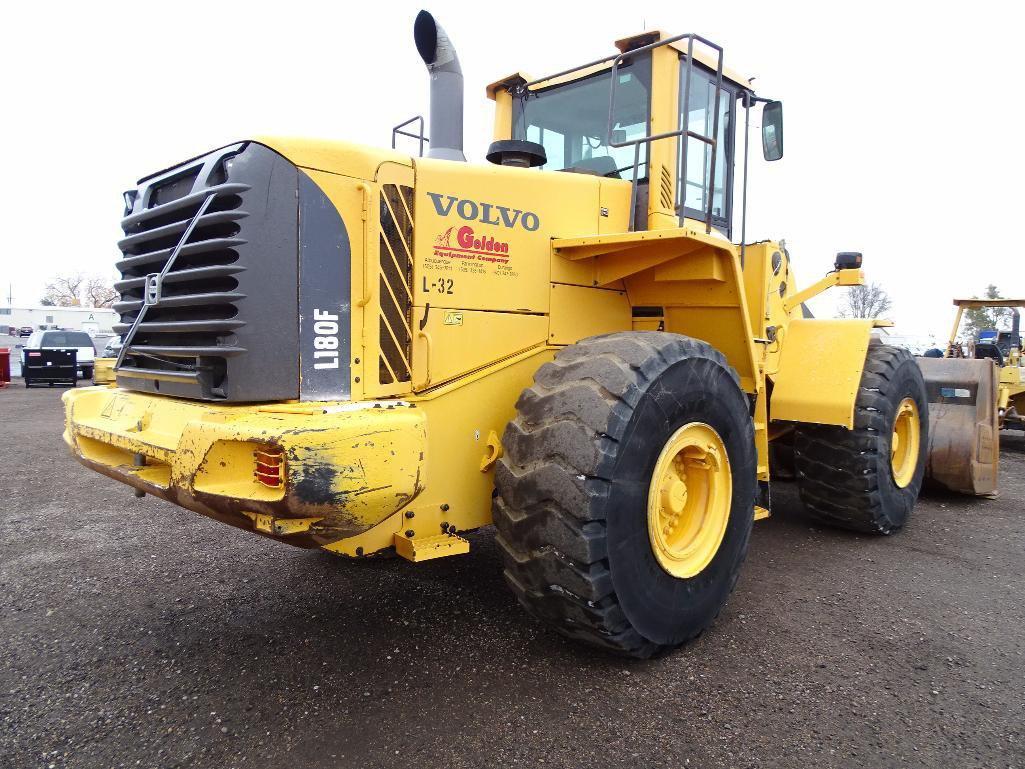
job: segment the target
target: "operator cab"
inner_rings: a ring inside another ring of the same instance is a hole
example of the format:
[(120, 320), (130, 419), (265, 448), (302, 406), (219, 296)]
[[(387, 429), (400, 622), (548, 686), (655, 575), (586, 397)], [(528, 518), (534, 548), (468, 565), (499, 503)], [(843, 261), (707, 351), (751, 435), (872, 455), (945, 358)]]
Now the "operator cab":
[[(542, 170), (588, 174), (636, 182), (633, 230), (678, 226), (683, 218), (704, 221), (727, 237), (732, 236), (734, 163), (737, 148), (736, 127), (741, 110), (757, 100), (748, 80), (722, 67), (721, 49), (696, 35), (665, 39), (658, 31), (616, 41), (621, 53), (538, 81), (519, 74), (490, 85), (487, 94), (496, 101), (496, 138), (533, 142), (545, 149)], [(777, 101), (771, 116), (767, 107), (763, 140), (767, 160), (782, 156), (781, 112)], [(685, 153), (679, 150), (685, 133)]]

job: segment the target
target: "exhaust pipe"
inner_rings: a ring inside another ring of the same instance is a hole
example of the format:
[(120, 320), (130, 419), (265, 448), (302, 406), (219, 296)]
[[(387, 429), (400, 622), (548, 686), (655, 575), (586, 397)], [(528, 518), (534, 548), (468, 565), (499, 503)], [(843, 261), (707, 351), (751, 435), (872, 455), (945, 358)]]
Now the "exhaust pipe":
[(427, 157), (465, 162), (466, 158), (463, 152), (463, 77), (454, 46), (445, 32), (428, 11), (420, 10), (414, 22), (414, 39), (418, 52), (425, 63), (430, 76), (429, 147)]

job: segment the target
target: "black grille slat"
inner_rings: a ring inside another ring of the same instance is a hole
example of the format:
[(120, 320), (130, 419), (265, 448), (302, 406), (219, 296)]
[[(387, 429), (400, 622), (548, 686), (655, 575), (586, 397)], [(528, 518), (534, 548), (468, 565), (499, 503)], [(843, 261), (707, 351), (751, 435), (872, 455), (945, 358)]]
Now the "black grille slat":
[[(189, 222), (189, 218), (180, 221), (131, 234), (118, 242), (118, 248), (127, 255), (137, 255), (127, 253), (141, 244), (156, 240), (164, 240), (173, 241), (169, 247), (173, 249), (173, 244), (184, 232)], [(216, 225), (233, 224), (247, 216), (246, 212), (239, 209), (220, 211), (204, 214), (197, 223), (196, 228), (197, 237), (206, 228)]]
[[(121, 222), (122, 230), (127, 231), (135, 227), (160, 217), (190, 208), (198, 207), (209, 194), (222, 195), (239, 195), (249, 190), (251, 186), (244, 184), (225, 183), (203, 189), (179, 199), (143, 210), (124, 217)], [(181, 218), (188, 221), (188, 214), (182, 214)]]
[[(230, 276), (245, 271), (245, 266), (234, 265), (217, 265), (191, 268), (170, 272), (165, 277), (163, 283), (167, 285), (189, 281)], [(113, 287), (121, 294), (141, 290), (145, 282), (145, 277), (141, 276), (116, 282)]]
[[(180, 250), (179, 259), (185, 259), (199, 255), (221, 251), (229, 251), (246, 243), (246, 239), (235, 237), (225, 237), (223, 238), (213, 238), (201, 241), (189, 243)], [(132, 270), (145, 265), (163, 265), (169, 257), (173, 248), (169, 247), (131, 256), (117, 262), (115, 266), (121, 272)], [(152, 272), (152, 269), (148, 269), (144, 272)]]
[(193, 358), (197, 356), (231, 356), (245, 353), (245, 348), (240, 347), (218, 346), (214, 345), (201, 347), (197, 346), (171, 346), (149, 345), (134, 345), (130, 348), (132, 352), (140, 354), (155, 355), (168, 357)]
[[(225, 334), (237, 329), (245, 325), (243, 320), (189, 320), (167, 321), (145, 321), (139, 325), (137, 333), (168, 333), (211, 332)], [(121, 334), (129, 330), (130, 324), (119, 323), (112, 326), (114, 333)]]
[(184, 370), (138, 367), (133, 367), (129, 368), (123, 367), (118, 371), (118, 375), (130, 378), (164, 380), (176, 380), (193, 382), (198, 381), (200, 374), (194, 370)]
[[(168, 308), (191, 307), (218, 304), (232, 303), (244, 298), (244, 294), (237, 292), (214, 292), (202, 294), (189, 294), (178, 296), (166, 296), (160, 300), (160, 308)], [(142, 308), (142, 300), (116, 302), (112, 308), (120, 314), (133, 313)]]

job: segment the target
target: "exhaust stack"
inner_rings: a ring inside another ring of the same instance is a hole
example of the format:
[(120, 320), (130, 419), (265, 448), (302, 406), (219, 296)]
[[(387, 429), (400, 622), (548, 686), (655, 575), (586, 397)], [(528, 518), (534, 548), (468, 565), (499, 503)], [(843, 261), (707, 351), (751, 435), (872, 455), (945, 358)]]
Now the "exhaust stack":
[(463, 77), (454, 46), (445, 32), (429, 12), (420, 10), (414, 24), (414, 39), (417, 49), (427, 68), (430, 78), (429, 149), (427, 157), (466, 162), (463, 150)]

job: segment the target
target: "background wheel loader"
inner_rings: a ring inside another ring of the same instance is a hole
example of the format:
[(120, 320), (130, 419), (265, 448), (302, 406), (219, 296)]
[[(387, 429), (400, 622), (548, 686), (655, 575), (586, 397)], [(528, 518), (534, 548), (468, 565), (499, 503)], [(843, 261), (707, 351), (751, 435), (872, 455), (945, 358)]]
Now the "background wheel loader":
[[(1020, 332), (1020, 308), (1025, 307), (1025, 299), (973, 299), (954, 299), (957, 312), (943, 358), (925, 357), (918, 360), (926, 381), (930, 404), (930, 440), (926, 473), (928, 479), (956, 492), (979, 495), (995, 495), (998, 488), (999, 462), (999, 433), (1001, 429), (1025, 429), (1025, 361), (1022, 357), (1022, 340)], [(959, 334), (964, 311), (973, 308), (1010, 308), (1011, 328), (1003, 331), (993, 329), (965, 341), (960, 341)]]
[(761, 108), (763, 155), (773, 161), (783, 154), (782, 107), (755, 94), (749, 80), (723, 67), (722, 48), (696, 35), (645, 34), (618, 40), (614, 54), (543, 79), (513, 73), (486, 88), (495, 105), (495, 134), (486, 165), (465, 163), (462, 150), (462, 75), (452, 43), (428, 13), (419, 14), (413, 34), (431, 80), (430, 137), (397, 127), (430, 147), (426, 158), (339, 142), (265, 138), (235, 142), (147, 177), (125, 195), (118, 332), (126, 335), (116, 366), (117, 385), (66, 394), (66, 441), (81, 463), (137, 489), (262, 536), (357, 558), (391, 551), (413, 562), (468, 552), (463, 532), (495, 523), (508, 584), (526, 609), (564, 634), (616, 652), (643, 657), (693, 638), (715, 619), (735, 584), (754, 522), (771, 510), (769, 444), (778, 439), (792, 442), (800, 494), (813, 517), (860, 531), (889, 534), (905, 524), (924, 474), (928, 403), (919, 367), (905, 351), (869, 342), (874, 321), (805, 319), (802, 302), (833, 285), (861, 285), (861, 254), (840, 253), (833, 271), (801, 291), (782, 242), (744, 243), (745, 195), (735, 212), (735, 158), (746, 169), (748, 112)]

